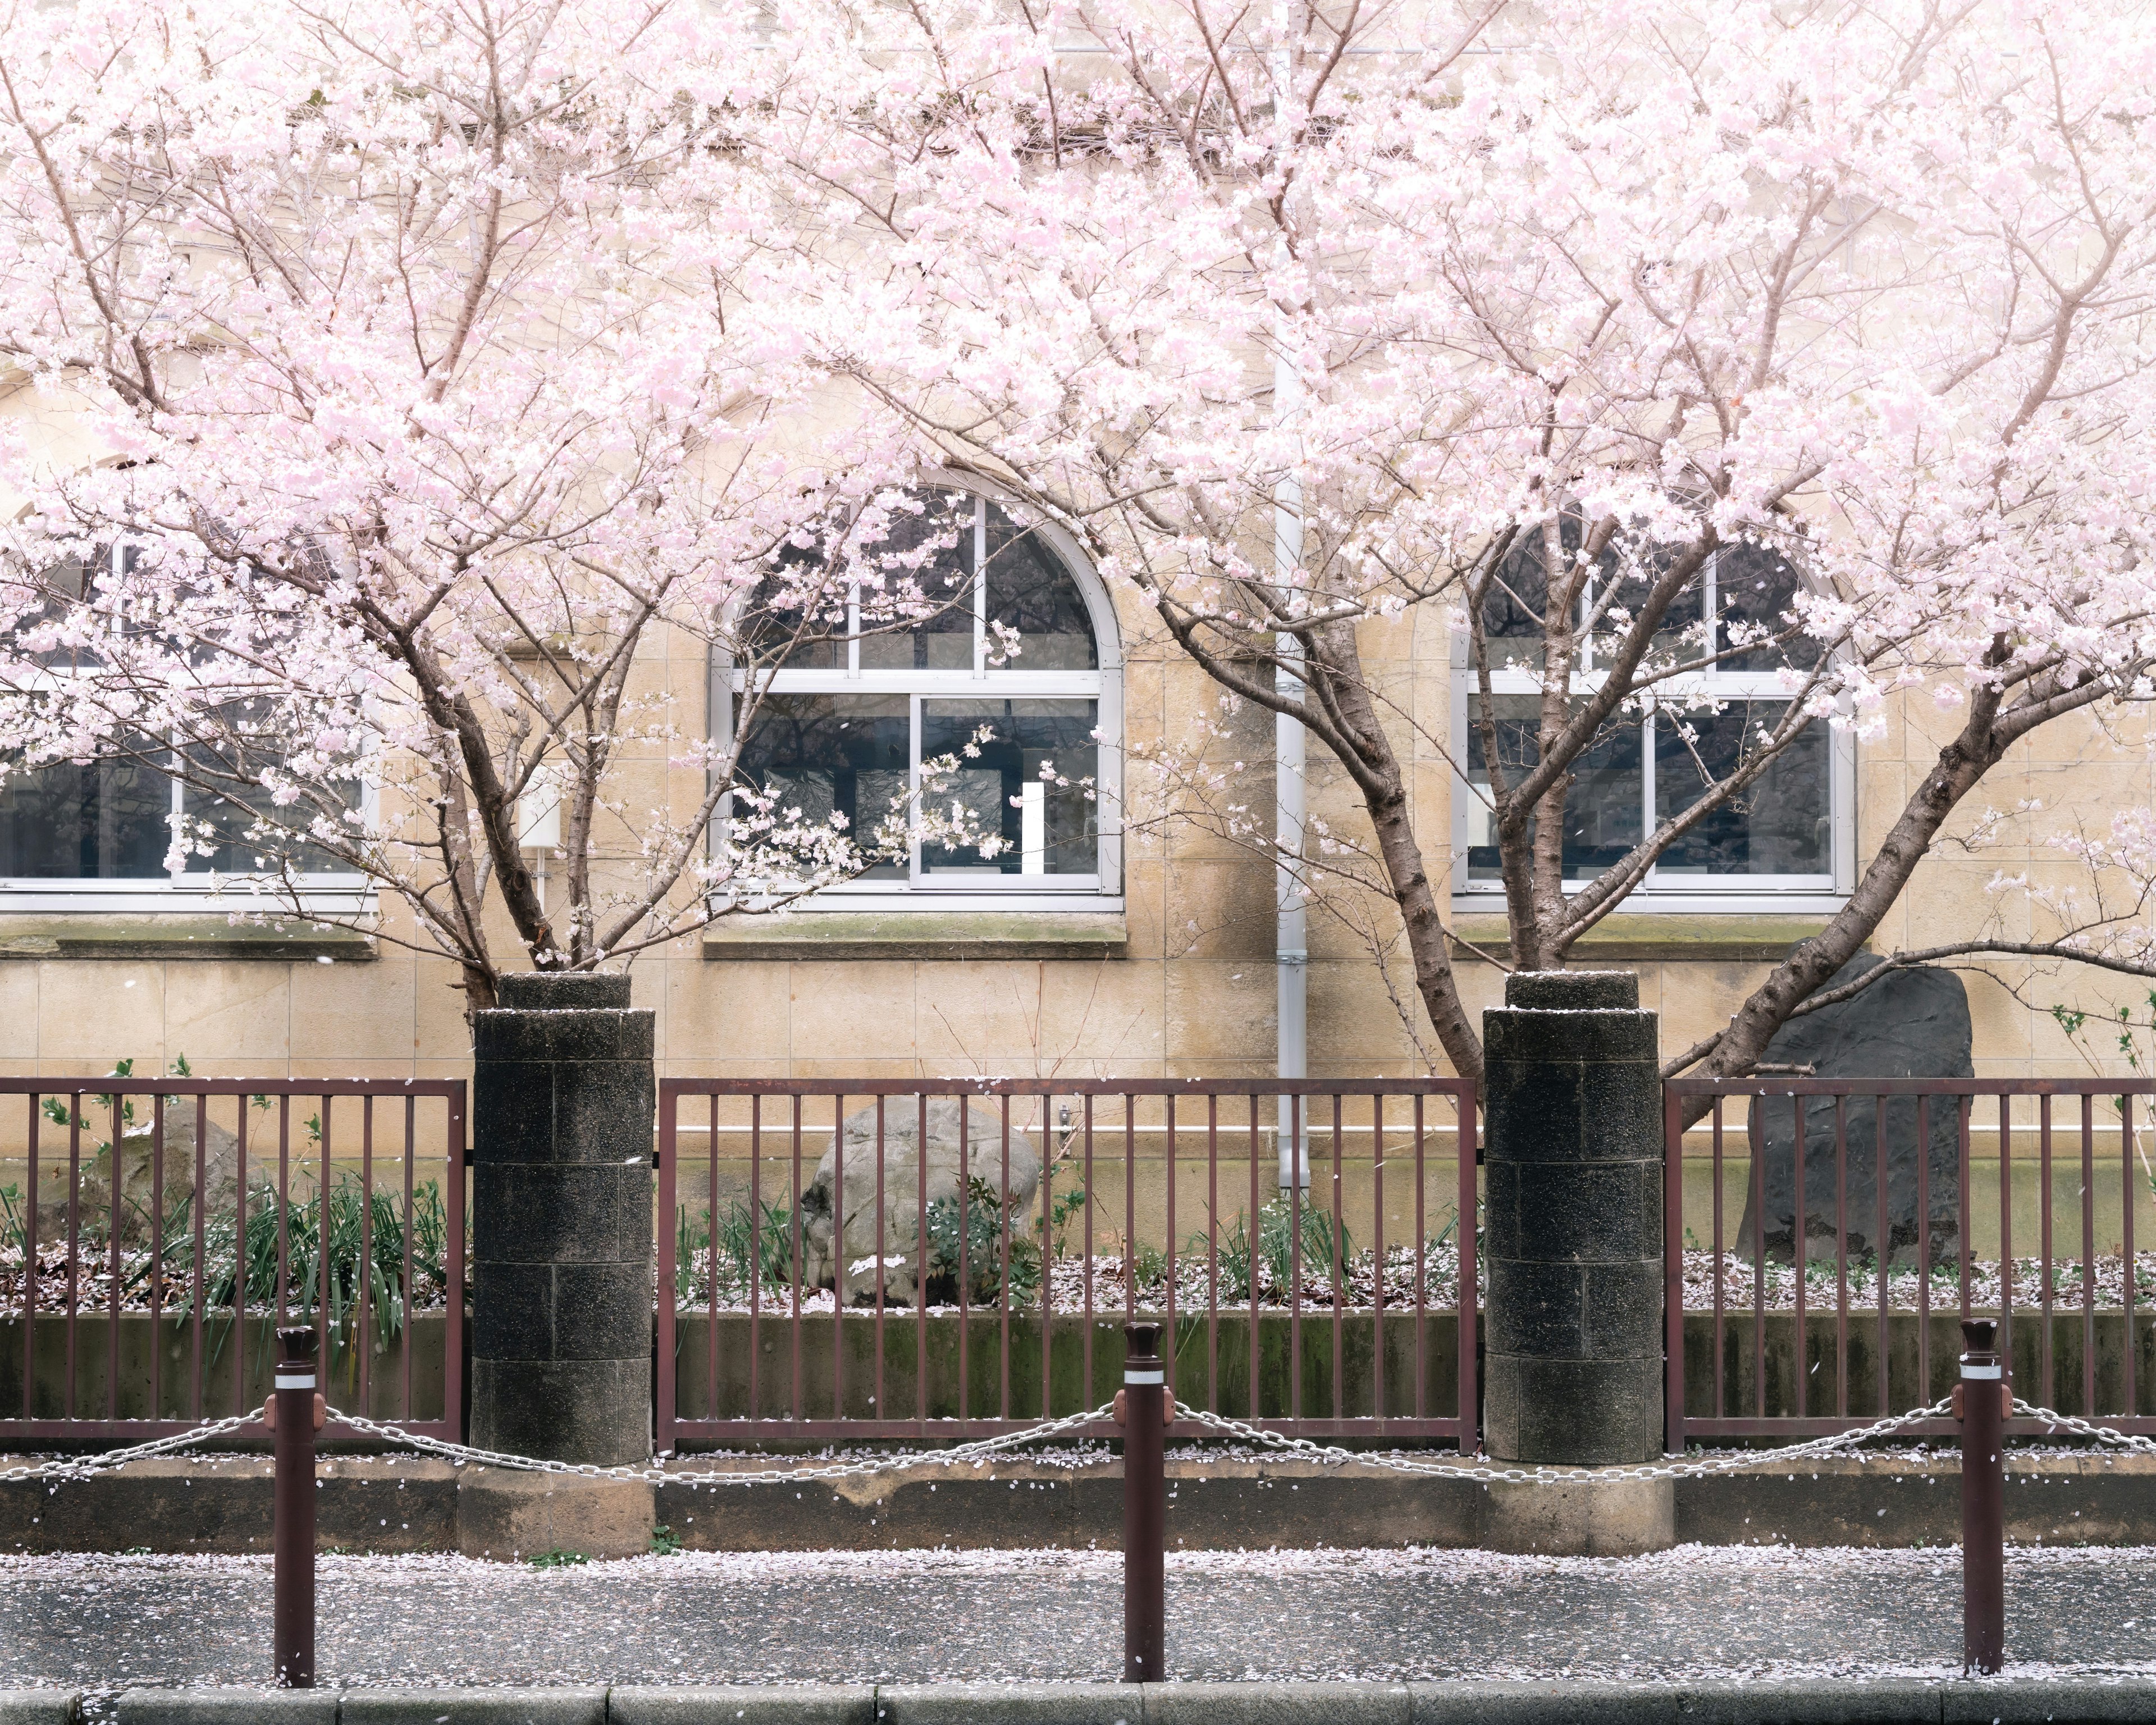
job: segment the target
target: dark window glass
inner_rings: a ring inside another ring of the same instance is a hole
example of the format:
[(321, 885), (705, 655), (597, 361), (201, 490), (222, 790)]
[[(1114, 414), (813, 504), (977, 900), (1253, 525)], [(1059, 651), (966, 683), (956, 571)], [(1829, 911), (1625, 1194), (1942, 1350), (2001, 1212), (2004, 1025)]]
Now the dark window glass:
[[(1070, 574), (1037, 533), (1019, 527), (1000, 507), (985, 505), (987, 552), (986, 606), (988, 617), (1019, 631), (1019, 653), (999, 668), (1027, 670), (1097, 670), (1096, 647), (1084, 602)], [(986, 645), (993, 655), (999, 645), (992, 632)]]
[[(1717, 557), (1717, 598), (1722, 631), (1720, 644), (1725, 650), (1732, 644), (1732, 626), (1741, 626), (1748, 637), (1761, 629), (1777, 634), (1791, 627), (1790, 609), (1799, 583), (1797, 571), (1779, 552), (1746, 543), (1725, 549)], [(1762, 645), (1732, 653), (1721, 660), (1717, 669), (1729, 671), (1774, 671), (1786, 665), (1806, 670), (1818, 665), (1821, 649), (1818, 640), (1800, 633), (1784, 644)]]
[[(1541, 639), (1548, 601), (1548, 587), (1541, 556), (1542, 530), (1538, 524), (1522, 531), (1486, 588), (1482, 608), (1486, 636), (1491, 641), (1521, 642)], [(1577, 530), (1568, 521), (1563, 530), (1569, 535), (1567, 543), (1577, 545)], [(1493, 662), (1502, 664), (1508, 655), (1492, 651)]]
[(844, 582), (821, 578), (823, 558), (816, 550), (789, 546), (780, 552), (780, 572), (762, 582), (747, 603), (738, 630), (757, 669), (818, 670), (845, 669), (845, 636), (849, 625), (848, 592)]
[(116, 757), (82, 764), (62, 763), (10, 772), (0, 786), (0, 876), (44, 879), (159, 880), (167, 878), (165, 860), (172, 839), (172, 781), (165, 773), (138, 759)]
[(920, 513), (894, 512), (886, 538), (864, 551), (861, 562), (871, 576), (859, 583), (861, 613), (860, 668), (875, 670), (971, 670), (974, 664), (974, 500), (963, 494), (935, 493), (923, 497)]
[[(1589, 879), (1625, 855), (1644, 836), (1643, 749), (1637, 724), (1614, 723), (1606, 726), (1573, 765), (1573, 782), (1566, 800), (1563, 869), (1567, 879)], [(1469, 778), (1482, 795), (1470, 801), (1469, 873), (1471, 880), (1496, 880), (1502, 877), (1492, 819), (1486, 802), (1490, 782), (1474, 697), (1470, 697)], [(1509, 784), (1538, 760), (1539, 700), (1531, 695), (1496, 698), (1499, 762)]]
[[(188, 872), (229, 875), (336, 872), (345, 866), (304, 838), (305, 831), (321, 810), (316, 798), (305, 796), (280, 807), (264, 781), (285, 752), (278, 740), (245, 708), (234, 707), (223, 715), (227, 729), (204, 740), (187, 743), (181, 752), (187, 769), (182, 794), (189, 853), (184, 865)], [(357, 786), (346, 785), (346, 806), (356, 806)]]
[[(737, 769), (743, 781), (762, 788), (778, 788), (807, 823), (821, 823), (835, 813), (845, 817), (848, 830), (860, 844), (870, 845), (896, 802), (902, 804), (910, 786), (910, 726), (908, 698), (902, 696), (860, 696), (821, 694), (768, 695), (757, 711)], [(908, 872), (903, 858), (880, 864), (868, 871), (868, 879), (904, 878)]]
[[(1825, 875), (1831, 872), (1828, 728), (1824, 722), (1812, 721), (1744, 793), (1714, 810), (1671, 845), (1657, 863), (1661, 872), (1691, 875)], [(1656, 773), (1658, 812), (1664, 816), (1681, 813), (1697, 801), (1708, 788), (1737, 772), (1765, 732), (1781, 721), (1785, 703), (1739, 701), (1715, 713), (1662, 713), (1656, 720)]]
[[(962, 757), (961, 770), (937, 800), (958, 803), (971, 811), (984, 831), (1001, 834), (1006, 847), (991, 859), (972, 849), (924, 846), (922, 868), (942, 876), (973, 874), (1008, 875), (1093, 875), (1098, 869), (1096, 803), (1083, 782), (1097, 773), (1097, 704), (1091, 701), (930, 699), (922, 702), (922, 752), (925, 758), (950, 753)], [(1044, 767), (1068, 783), (1043, 781)], [(974, 757), (964, 755), (969, 744), (978, 750)]]

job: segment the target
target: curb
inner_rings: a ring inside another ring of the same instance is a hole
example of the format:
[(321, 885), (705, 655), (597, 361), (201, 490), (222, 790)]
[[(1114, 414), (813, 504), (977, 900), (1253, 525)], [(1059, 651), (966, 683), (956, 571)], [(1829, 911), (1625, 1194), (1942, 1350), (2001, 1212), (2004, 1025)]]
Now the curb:
[[(117, 1725), (2123, 1725), (2156, 1718), (2156, 1677), (2118, 1679), (1881, 1680), (1804, 1679), (1665, 1683), (1562, 1680), (1384, 1682), (1197, 1682), (1135, 1686), (1078, 1682), (890, 1686), (674, 1686), (274, 1690), (128, 1688), (117, 1697)], [(80, 1725), (80, 1691), (0, 1689), (0, 1725)]]

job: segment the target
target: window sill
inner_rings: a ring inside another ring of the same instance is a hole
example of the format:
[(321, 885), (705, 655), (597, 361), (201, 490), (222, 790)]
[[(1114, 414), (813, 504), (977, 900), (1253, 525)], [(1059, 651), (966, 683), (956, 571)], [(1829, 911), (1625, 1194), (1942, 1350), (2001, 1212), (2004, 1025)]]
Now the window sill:
[(223, 916), (177, 914), (149, 915), (85, 912), (61, 915), (0, 915), (0, 959), (162, 959), (233, 961), (370, 963), (377, 958), (376, 943), (363, 935), (294, 922), (264, 927), (234, 927)]
[[(1579, 939), (1571, 949), (1573, 963), (1600, 960), (1779, 963), (1796, 943), (1819, 933), (1828, 925), (1825, 917), (1777, 914), (1649, 913), (1612, 914)], [(1479, 955), (1460, 944), (1463, 940), (1500, 959), (1510, 959), (1509, 926), (1502, 916), (1460, 915), (1454, 919), (1452, 954), (1456, 962), (1480, 963)]]
[(1121, 959), (1128, 956), (1127, 922), (1121, 914), (910, 911), (886, 912), (818, 912), (729, 920), (705, 932), (701, 952), (706, 960), (805, 960)]

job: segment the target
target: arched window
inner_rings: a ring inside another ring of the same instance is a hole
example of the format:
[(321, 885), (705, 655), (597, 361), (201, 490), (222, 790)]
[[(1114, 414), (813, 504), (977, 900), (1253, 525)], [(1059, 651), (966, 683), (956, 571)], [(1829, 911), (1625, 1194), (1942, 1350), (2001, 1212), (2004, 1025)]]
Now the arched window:
[[(941, 487), (918, 494), (919, 514), (899, 514), (883, 540), (862, 552), (886, 572), (879, 581), (850, 583), (842, 568), (819, 582), (783, 583), (791, 608), (773, 604), (744, 626), (774, 669), (740, 755), (739, 779), (778, 788), (810, 819), (842, 814), (853, 831), (873, 830), (896, 799), (919, 787), (923, 759), (960, 755), (960, 769), (940, 795), (963, 803), (982, 829), (1003, 835), (1000, 854), (923, 845), (826, 896), (851, 906), (1022, 908), (1029, 898), (1066, 907), (1120, 894), (1120, 852), (1114, 815), (1120, 782), (1121, 678), (1114, 616), (1105, 592), (1068, 537), (1047, 526), (1024, 525), (996, 501), (977, 491)], [(757, 669), (726, 664), (713, 711), (721, 725), (737, 724)]]
[[(1788, 710), (1784, 670), (1815, 665), (1819, 644), (1787, 627), (1800, 576), (1788, 559), (1768, 547), (1742, 543), (1717, 552), (1667, 613), (1656, 644), (1679, 663), (1717, 655), (1712, 665), (1659, 685), (1654, 700), (1612, 718), (1576, 763), (1566, 807), (1563, 860), (1567, 882), (1584, 884), (1623, 858), (1653, 829), (1735, 772)], [(1633, 908), (1709, 911), (1761, 908), (1769, 895), (1775, 910), (1828, 911), (1853, 886), (1853, 755), (1824, 721), (1814, 721), (1751, 784), (1672, 843), (1628, 902)], [(1533, 762), (1539, 726), (1542, 618), (1547, 594), (1537, 543), (1523, 543), (1507, 560), (1484, 604), (1502, 768), (1514, 774)], [(1455, 793), (1455, 903), (1494, 908), (1502, 891), (1484, 748), (1463, 635), (1454, 661), (1454, 723), (1467, 782)], [(1591, 577), (1580, 598), (1581, 639), (1572, 680), (1576, 693), (1594, 686), (1609, 646), (1590, 630), (1604, 594)], [(1560, 524), (1568, 550), (1580, 543), (1576, 519)]]

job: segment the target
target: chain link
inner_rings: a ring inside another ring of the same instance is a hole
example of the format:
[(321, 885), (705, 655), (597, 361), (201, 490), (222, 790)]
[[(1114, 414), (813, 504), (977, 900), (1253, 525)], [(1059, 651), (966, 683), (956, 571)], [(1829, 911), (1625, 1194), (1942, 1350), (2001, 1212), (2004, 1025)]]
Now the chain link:
[(1944, 1398), (1937, 1403), (1852, 1431), (1815, 1439), (1782, 1449), (1627, 1466), (1600, 1467), (1502, 1467), (1357, 1452), (1275, 1432), (1204, 1410), (1178, 1409), (1176, 1416), (1252, 1443), (1333, 1464), (1357, 1462), (1399, 1472), (1481, 1482), (1558, 1483), (1620, 1481), (1699, 1477), (1820, 1458), (1945, 1414), (1950, 1403)]
[(2156, 1455), (2156, 1440), (2096, 1425), (2087, 1420), (2030, 1403), (2016, 1396), (2012, 1402), (2013, 1411), (2018, 1415), (2042, 1421), (2054, 1428), (2127, 1450)]
[(862, 1477), (926, 1466), (978, 1465), (1000, 1452), (1086, 1427), (1110, 1417), (1114, 1404), (1111, 1403), (1014, 1432), (960, 1444), (946, 1450), (874, 1457), (852, 1462), (743, 1472), (714, 1470), (671, 1471), (658, 1465), (604, 1466), (550, 1461), (485, 1450), (409, 1432), (395, 1426), (331, 1409), (329, 1418), (353, 1430), (422, 1451), (463, 1462), (529, 1471), (667, 1484), (756, 1485), (813, 1482)]
[(0, 1483), (18, 1483), (48, 1478), (81, 1478), (102, 1470), (175, 1451), (221, 1436), (260, 1420), (260, 1410), (254, 1409), (197, 1427), (188, 1431), (87, 1457), (64, 1457), (0, 1470)]

